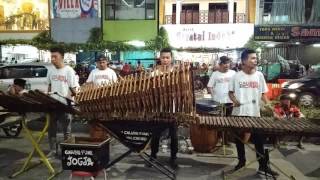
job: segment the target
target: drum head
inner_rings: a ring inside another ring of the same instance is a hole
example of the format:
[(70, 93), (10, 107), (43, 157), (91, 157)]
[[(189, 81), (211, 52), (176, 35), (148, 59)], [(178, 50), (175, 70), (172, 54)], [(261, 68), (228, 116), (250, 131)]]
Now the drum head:
[(197, 99), (196, 102), (196, 109), (197, 113), (202, 114), (207, 114), (205, 113), (212, 114), (219, 114), (221, 108), (220, 107), (219, 103), (218, 103), (214, 101), (210, 98), (204, 98), (200, 99)]

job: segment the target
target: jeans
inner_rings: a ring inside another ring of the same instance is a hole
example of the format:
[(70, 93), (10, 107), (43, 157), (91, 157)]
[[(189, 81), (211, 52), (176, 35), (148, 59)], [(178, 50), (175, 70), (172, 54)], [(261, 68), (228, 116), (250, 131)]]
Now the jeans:
[[(169, 134), (171, 141), (170, 147), (171, 151), (171, 159), (173, 159), (173, 160), (177, 158), (178, 146), (178, 138), (177, 131), (178, 127), (175, 123), (171, 123), (169, 129)], [(158, 157), (156, 156), (159, 150), (159, 143), (161, 134), (157, 134), (152, 138), (151, 143), (151, 156), (154, 158)]]
[(71, 134), (71, 115), (70, 115), (66, 113), (59, 112), (55, 112), (50, 114), (50, 120), (49, 124), (48, 133), (49, 144), (50, 150), (55, 150), (57, 145), (57, 139), (58, 123), (63, 133), (65, 141)]
[[(267, 166), (267, 161), (265, 158), (264, 146), (266, 138), (265, 139), (264, 135), (258, 133), (254, 133), (252, 134), (251, 135), (251, 139), (255, 146), (256, 152), (257, 150), (256, 157), (260, 159), (258, 160), (259, 164), (259, 166), (264, 168), (265, 167)], [(235, 140), (237, 150), (238, 158), (239, 162), (244, 162), (246, 161), (245, 152), (245, 147), (243, 143), (238, 139)], [(257, 153), (259, 153), (263, 156), (261, 158), (261, 156)]]

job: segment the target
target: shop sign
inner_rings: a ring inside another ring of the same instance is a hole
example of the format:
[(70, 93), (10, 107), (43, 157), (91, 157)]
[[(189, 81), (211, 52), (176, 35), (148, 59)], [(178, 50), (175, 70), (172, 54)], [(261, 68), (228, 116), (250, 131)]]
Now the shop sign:
[(244, 46), (253, 34), (254, 26), (253, 24), (205, 24), (189, 25), (187, 24), (173, 25), (162, 25), (166, 30), (168, 34), (169, 40), (170, 45), (176, 48), (214, 48), (225, 49), (240, 48)]
[(292, 41), (320, 41), (320, 26), (255, 26), (254, 31), (254, 39), (257, 41), (275, 41), (279, 42)]
[(91, 18), (98, 17), (98, 6), (99, 0), (52, 0), (52, 9), (53, 15), (52, 13), (53, 18)]

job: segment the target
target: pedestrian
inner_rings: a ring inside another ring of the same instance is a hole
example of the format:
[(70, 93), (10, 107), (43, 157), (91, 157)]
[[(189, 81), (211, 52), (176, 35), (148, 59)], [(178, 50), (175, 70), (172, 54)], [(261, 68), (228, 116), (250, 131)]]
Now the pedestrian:
[(126, 62), (121, 71), (121, 75), (124, 76), (131, 74), (131, 66), (127, 63)]
[[(71, 98), (76, 95), (76, 89), (79, 85), (76, 79), (76, 74), (74, 70), (69, 66), (64, 64), (64, 50), (59, 47), (54, 47), (50, 49), (51, 55), (51, 62), (54, 67), (50, 69), (47, 76), (48, 84), (49, 84), (48, 88), (48, 92), (55, 93), (62, 97), (61, 100), (65, 98)], [(57, 133), (57, 129), (58, 123), (63, 131), (64, 140), (68, 139), (71, 135), (71, 116), (64, 112), (56, 111), (58, 112), (50, 112), (50, 121), (48, 131), (48, 135), (50, 151), (48, 156), (57, 155), (58, 151)]]
[[(249, 117), (260, 117), (260, 105), (261, 99), (265, 104), (269, 104), (266, 94), (268, 90), (266, 82), (262, 73), (256, 70), (257, 64), (257, 56), (255, 50), (247, 49), (242, 52), (241, 57), (242, 65), (242, 69), (234, 75), (229, 87), (229, 96), (232, 101), (234, 105), (232, 112), (232, 116)], [(256, 154), (259, 164), (258, 174), (263, 175), (272, 176), (270, 177), (278, 176), (278, 173), (273, 171), (268, 165), (264, 148), (265, 138), (263, 134), (257, 133), (253, 133), (251, 137), (256, 149)], [(235, 143), (236, 143), (237, 152), (239, 161), (235, 168), (236, 171), (244, 167), (246, 163), (245, 151), (244, 142), (248, 141), (250, 134), (249, 132), (235, 132), (238, 134), (244, 136), (242, 142), (240, 139), (236, 139)]]
[(139, 73), (143, 71), (144, 71), (144, 66), (142, 65), (140, 60), (138, 60), (136, 70), (137, 73)]

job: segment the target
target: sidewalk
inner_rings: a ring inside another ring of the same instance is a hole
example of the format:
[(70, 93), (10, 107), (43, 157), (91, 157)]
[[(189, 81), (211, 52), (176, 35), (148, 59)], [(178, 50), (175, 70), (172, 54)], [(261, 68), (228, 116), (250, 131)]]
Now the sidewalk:
[[(306, 150), (297, 150), (293, 145), (286, 148), (282, 148), (271, 153), (271, 161), (275, 163), (287, 173), (292, 175), (298, 180), (310, 179), (313, 180), (320, 178), (320, 145), (305, 144)], [(178, 154), (178, 162), (181, 166), (177, 172), (177, 179), (190, 180), (218, 180), (222, 179), (222, 170), (227, 171), (232, 170), (237, 162), (236, 158), (223, 158), (211, 157), (213, 154)], [(10, 179), (7, 177), (17, 169), (22, 166), (23, 161), (27, 154), (32, 148), (30, 143), (21, 134), (19, 138), (5, 138), (1, 131), (0, 138), (0, 180)], [(166, 179), (166, 177), (152, 168), (145, 167), (145, 163), (136, 154), (132, 154), (115, 165), (108, 172), (108, 178), (113, 180), (134, 179), (132, 180), (149, 179)], [(41, 180), (46, 179), (48, 171), (43, 164), (14, 179), (19, 180)], [(257, 162), (235, 175), (229, 176), (228, 179), (238, 179), (242, 180), (253, 179), (262, 179), (256, 175)], [(112, 160), (127, 149), (115, 141), (111, 149), (111, 156)], [(169, 153), (159, 153), (159, 161), (167, 163)], [(255, 159), (255, 153), (246, 148), (247, 159), (250, 161)], [(65, 171), (54, 179), (59, 179), (64, 180), (69, 178), (69, 171)], [(59, 160), (54, 160), (53, 165), (59, 170), (61, 165)], [(44, 150), (48, 150), (47, 137), (42, 144)], [(234, 146), (228, 150), (234, 151), (233, 156), (236, 156)], [(277, 179), (282, 180), (288, 179), (282, 175)], [(103, 179), (101, 175), (98, 179)]]

